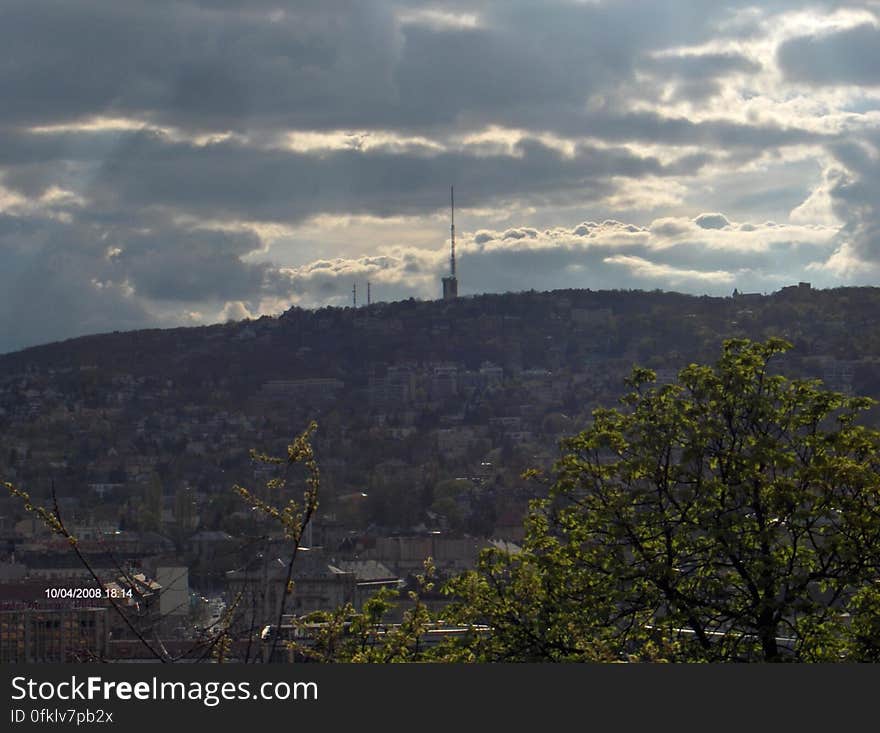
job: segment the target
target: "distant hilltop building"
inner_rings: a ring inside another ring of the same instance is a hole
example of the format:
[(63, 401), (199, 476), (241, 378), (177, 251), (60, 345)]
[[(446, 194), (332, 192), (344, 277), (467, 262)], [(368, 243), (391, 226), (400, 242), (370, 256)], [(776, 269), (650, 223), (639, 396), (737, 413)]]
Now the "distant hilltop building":
[[(786, 295), (811, 293), (812, 287), (810, 282), (800, 281), (796, 285), (784, 286), (776, 293)], [(756, 299), (766, 296), (766, 293), (744, 293), (735, 288), (732, 294), (733, 298), (742, 299)]]
[(809, 293), (811, 290), (811, 283), (802, 281), (795, 285), (786, 286), (780, 289), (779, 293), (784, 294), (800, 294)]
[(742, 292), (735, 288), (733, 292), (732, 297), (742, 303), (745, 303), (753, 301), (760, 301), (764, 296), (763, 294), (758, 292), (748, 293)]
[(455, 237), (454, 214), (454, 190), (451, 186), (450, 191), (451, 215), (451, 243), (450, 266), (450, 275), (442, 278), (443, 300), (451, 300), (457, 298), (457, 284), (455, 254)]

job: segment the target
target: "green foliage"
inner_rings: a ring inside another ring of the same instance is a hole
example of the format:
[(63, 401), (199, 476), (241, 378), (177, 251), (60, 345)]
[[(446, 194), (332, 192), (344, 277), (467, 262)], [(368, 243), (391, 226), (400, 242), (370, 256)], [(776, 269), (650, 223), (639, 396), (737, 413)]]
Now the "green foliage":
[(289, 498), (286, 503), (277, 505), (270, 498), (281, 495), (286, 491), (289, 480), (287, 473), (281, 478), (271, 478), (265, 484), (270, 500), (264, 500), (248, 489), (239, 485), (234, 485), (233, 490), (249, 504), (269, 517), (278, 521), (283, 530), (285, 538), (292, 540), (296, 545), (301, 541), (307, 525), (317, 508), (320, 483), (320, 473), (311, 441), (312, 435), (318, 427), (313, 420), (306, 429), (287, 447), (287, 456), (283, 458), (269, 455), (252, 450), (251, 455), (252, 459), (259, 462), (284, 466), (289, 469), (298, 463), (304, 466), (307, 473), (305, 480), (306, 487), (300, 500)]
[[(317, 423), (313, 420), (305, 430), (288, 445), (286, 457), (277, 457), (251, 450), (252, 459), (259, 462), (276, 465), (284, 469), (283, 476), (271, 478), (265, 484), (267, 499), (263, 499), (249, 489), (239, 485), (234, 485), (233, 490), (252, 507), (279, 523), (284, 538), (291, 541), (292, 549), (287, 562), (286, 574), (281, 601), (276, 617), (264, 619), (266, 623), (274, 623), (276, 629), (280, 630), (287, 606), (287, 602), (294, 593), (293, 569), (300, 545), (308, 525), (317, 509), (320, 485), (320, 472), (311, 441), (312, 435), (317, 429)], [(298, 465), (305, 469), (305, 487), (300, 500), (290, 496), (285, 503), (282, 498), (287, 493), (291, 470)], [(274, 635), (269, 654), (271, 660), (278, 644), (279, 634)]]
[(391, 623), (390, 616), (397, 605), (398, 592), (384, 587), (365, 602), (360, 612), (350, 603), (330, 612), (320, 611), (292, 621), (303, 641), (289, 641), (289, 647), (298, 657), (321, 662), (385, 663), (446, 660), (446, 647), (426, 648), (423, 641), (425, 634), (429, 632), (435, 620), (421, 597), (434, 588), (434, 562), (429, 558), (425, 564), (425, 572), (417, 577), (417, 588), (408, 592), (410, 607), (404, 611), (400, 623)]
[(9, 482), (3, 482), (3, 485), (12, 497), (16, 497), (22, 501), (25, 511), (34, 514), (53, 534), (57, 534), (65, 538), (71, 546), (75, 546), (78, 540), (67, 530), (60, 517), (56, 506), (54, 510), (49, 510), (42, 506), (33, 503), (29, 494)]
[(458, 621), (491, 624), (494, 633), (476, 640), (469, 649), (476, 660), (664, 660), (678, 661), (875, 659), (880, 649), (880, 596), (876, 584), (880, 554), (880, 479), (877, 460), (880, 434), (859, 424), (859, 415), (874, 402), (824, 390), (818, 381), (788, 379), (769, 370), (770, 362), (790, 345), (772, 338), (763, 343), (729, 339), (716, 366), (691, 365), (680, 372), (676, 383), (656, 388), (651, 370), (634, 369), (621, 409), (596, 410), (591, 428), (567, 440), (548, 499), (533, 502), (522, 551), (514, 555), (496, 550), (484, 551), (477, 570), (454, 580), (446, 589), (457, 597)]

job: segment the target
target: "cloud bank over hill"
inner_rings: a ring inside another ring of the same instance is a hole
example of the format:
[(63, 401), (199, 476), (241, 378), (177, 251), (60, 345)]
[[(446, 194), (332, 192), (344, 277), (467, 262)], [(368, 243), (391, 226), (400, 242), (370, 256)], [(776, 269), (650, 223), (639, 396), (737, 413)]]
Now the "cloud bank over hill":
[(350, 303), (351, 281), (371, 279), (375, 299), (437, 298), (448, 255), (448, 186), (456, 185), (460, 293), (570, 287), (665, 288), (691, 292), (770, 291), (804, 278), (819, 286), (876, 283), (880, 272), (880, 86), (878, 5), (872, 2), (699, 2), (463, 0), (440, 4), (418, 0), (321, 0), (234, 2), (230, 0), (8, 0), (0, 30), (0, 97), (13, 101), (0, 107), (0, 351), (96, 331), (211, 322), (275, 312), (283, 307)]

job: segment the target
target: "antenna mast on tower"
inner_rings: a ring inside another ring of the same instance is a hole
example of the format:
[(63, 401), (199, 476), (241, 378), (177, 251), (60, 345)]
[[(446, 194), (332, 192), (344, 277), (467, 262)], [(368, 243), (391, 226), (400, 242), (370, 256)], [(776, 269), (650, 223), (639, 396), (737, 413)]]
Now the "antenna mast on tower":
[(455, 247), (455, 235), (454, 212), (454, 187), (451, 185), (450, 190), (451, 218), (451, 227), (450, 225), (451, 238), (450, 274), (452, 278), (456, 278)]
[(457, 283), (455, 253), (455, 236), (454, 213), (454, 187), (450, 186), (451, 221), (450, 231), (451, 239), (450, 264), (450, 275), (442, 278), (443, 296), (443, 300), (449, 300), (457, 298)]

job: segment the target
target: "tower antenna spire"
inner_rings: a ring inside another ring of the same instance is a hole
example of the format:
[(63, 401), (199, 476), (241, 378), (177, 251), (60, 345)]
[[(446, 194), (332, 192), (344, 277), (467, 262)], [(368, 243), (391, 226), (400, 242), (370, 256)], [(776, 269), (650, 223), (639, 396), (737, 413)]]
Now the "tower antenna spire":
[(455, 249), (454, 199), (454, 187), (450, 185), (450, 199), (451, 215), (450, 236), (451, 240), (450, 259), (450, 272), (448, 276), (442, 277), (443, 297), (444, 300), (451, 300), (457, 298), (457, 283), (456, 272)]
[(451, 224), (450, 228), (451, 234), (451, 244), (450, 267), (450, 274), (452, 278), (456, 278), (455, 246), (455, 235), (454, 212), (454, 187), (451, 185), (450, 190), (451, 218)]

